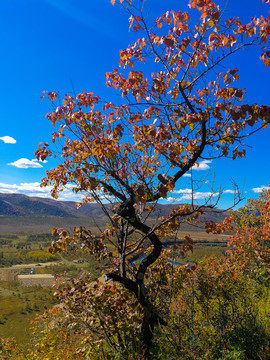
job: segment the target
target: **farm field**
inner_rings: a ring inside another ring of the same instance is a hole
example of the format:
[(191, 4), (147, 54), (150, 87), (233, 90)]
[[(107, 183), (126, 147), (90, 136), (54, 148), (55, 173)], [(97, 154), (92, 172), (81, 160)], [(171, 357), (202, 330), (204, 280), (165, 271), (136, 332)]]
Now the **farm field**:
[[(0, 337), (14, 337), (18, 343), (22, 343), (30, 338), (31, 330), (31, 326), (30, 321), (34, 319), (36, 315), (43, 313), (45, 308), (49, 308), (56, 304), (57, 300), (53, 297), (54, 287), (46, 287), (36, 286), (22, 287), (14, 274), (30, 274), (31, 268), (34, 274), (51, 274), (56, 277), (62, 273), (67, 278), (76, 277), (79, 273), (90, 272), (93, 280), (100, 276), (103, 265), (94, 260), (93, 258), (82, 253), (75, 252), (71, 254), (59, 255), (56, 256), (46, 252), (46, 248), (51, 244), (50, 234), (2, 234), (0, 237)], [(10, 271), (12, 281), (3, 281), (3, 273), (5, 278)]]
[(31, 287), (21, 287), (18, 281), (11, 282), (0, 282), (0, 336), (7, 337), (13, 337), (20, 343), (22, 343), (30, 338), (31, 330), (31, 325), (30, 320), (33, 320), (37, 313), (43, 313), (45, 308), (50, 307), (56, 303), (53, 294), (53, 288)]
[(183, 258), (180, 254), (179, 256), (179, 251), (176, 250), (174, 255), (175, 257), (175, 261), (182, 263), (196, 263), (204, 257), (208, 257), (212, 255), (218, 257), (224, 254), (227, 249), (227, 244), (229, 240), (229, 235), (221, 234), (223, 235), (209, 234), (205, 233), (207, 232), (199, 231), (193, 231), (188, 232), (184, 231), (180, 231), (178, 235), (178, 239), (182, 240), (186, 234), (190, 235), (193, 241), (193, 252), (187, 252)]
[[(50, 244), (52, 239), (51, 235), (47, 233), (41, 234), (17, 234), (0, 234), (0, 273), (9, 269), (19, 274), (29, 273), (30, 269), (33, 268), (35, 274), (51, 274), (55, 276), (63, 273), (68, 278), (75, 277), (84, 272), (90, 272), (93, 279), (94, 280), (102, 274), (102, 267), (107, 263), (99, 263), (91, 257), (86, 255), (82, 252), (75, 252), (56, 256), (48, 253), (46, 249)], [(14, 337), (18, 343), (22, 343), (30, 338), (31, 334), (31, 322), (37, 314), (43, 313), (44, 309), (52, 307), (58, 302), (53, 296), (54, 291), (53, 287), (46, 287), (36, 286), (22, 287), (18, 280), (11, 281), (0, 281), (0, 337)], [(224, 235), (220, 236), (207, 234), (201, 231), (191, 232), (194, 243), (194, 252), (186, 254), (184, 258), (176, 255), (176, 261), (183, 263), (192, 263), (196, 262), (203, 257), (212, 255), (219, 256), (224, 253), (228, 239), (228, 235)], [(181, 231), (178, 235), (178, 242), (188, 233)]]

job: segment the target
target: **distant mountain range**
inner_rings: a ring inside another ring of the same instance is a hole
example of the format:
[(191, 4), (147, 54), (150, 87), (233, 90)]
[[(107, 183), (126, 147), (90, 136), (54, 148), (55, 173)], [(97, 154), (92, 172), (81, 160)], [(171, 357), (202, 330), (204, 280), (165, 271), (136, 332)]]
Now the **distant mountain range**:
[(88, 204), (76, 210), (75, 202), (67, 201), (57, 201), (53, 199), (36, 197), (30, 197), (25, 195), (19, 194), (0, 194), (0, 216), (35, 216), (33, 217), (42, 216), (69, 217), (73, 217), (77, 218), (81, 216), (102, 216), (103, 214), (102, 210), (99, 205), (95, 204)]
[[(87, 204), (76, 210), (75, 202), (67, 201), (58, 201), (46, 198), (32, 197), (20, 194), (0, 194), (0, 233), (25, 232), (40, 232), (49, 231), (53, 227), (64, 227), (85, 226), (98, 228), (108, 221), (101, 207), (95, 203)], [(218, 209), (212, 210), (209, 208), (201, 218), (202, 222), (213, 220), (219, 222), (223, 220), (227, 213)], [(169, 214), (172, 208), (176, 206), (172, 204), (166, 205), (158, 204), (156, 213), (153, 213), (152, 219)], [(111, 205), (105, 205), (110, 211)]]

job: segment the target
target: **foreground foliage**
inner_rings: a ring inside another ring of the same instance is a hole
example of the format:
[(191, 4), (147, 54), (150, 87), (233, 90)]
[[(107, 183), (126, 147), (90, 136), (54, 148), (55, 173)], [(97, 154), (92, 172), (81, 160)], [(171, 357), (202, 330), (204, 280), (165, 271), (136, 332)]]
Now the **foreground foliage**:
[[(226, 230), (234, 218), (236, 232), (230, 237), (230, 242), (226, 254), (219, 258), (204, 258), (194, 267), (182, 266), (173, 267), (168, 260), (173, 258), (174, 250), (164, 250), (159, 258), (147, 273), (145, 281), (149, 299), (162, 318), (166, 319), (167, 326), (156, 326), (151, 350), (147, 356), (153, 359), (206, 359), (265, 360), (270, 358), (270, 295), (269, 272), (270, 190), (260, 196), (260, 200), (250, 200), (246, 206), (235, 213), (221, 225), (217, 225), (212, 231)], [(106, 283), (102, 280), (94, 282), (83, 276), (64, 286), (59, 285), (55, 295), (61, 303), (37, 318), (35, 322), (31, 341), (25, 349), (20, 349), (10, 340), (0, 342), (0, 354), (5, 359), (20, 359), (24, 357), (34, 359), (128, 359), (133, 360), (145, 358), (145, 349), (141, 337), (141, 326), (145, 316), (143, 308), (135, 296), (131, 297), (128, 290), (116, 283)], [(133, 277), (137, 270), (135, 265), (129, 268), (129, 276)]]

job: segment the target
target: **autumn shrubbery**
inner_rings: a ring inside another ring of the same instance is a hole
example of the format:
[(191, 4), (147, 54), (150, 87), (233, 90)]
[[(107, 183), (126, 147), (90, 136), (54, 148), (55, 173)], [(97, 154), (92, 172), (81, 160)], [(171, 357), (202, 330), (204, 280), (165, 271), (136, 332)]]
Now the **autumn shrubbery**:
[[(218, 259), (209, 258), (201, 261), (195, 269), (187, 273), (181, 269), (178, 274), (177, 279), (178, 285), (172, 302), (169, 326), (163, 329), (161, 336), (158, 340), (159, 352), (162, 354), (166, 353), (170, 354), (170, 359), (259, 359), (266, 356), (270, 338), (269, 325), (269, 302), (270, 298), (267, 282), (262, 283), (255, 280), (247, 273), (235, 270), (236, 263), (231, 264), (231, 258), (222, 257)], [(162, 355), (157, 358), (162, 360)]]
[(10, 338), (4, 338), (0, 337), (0, 358), (4, 360), (11, 359), (15, 359), (20, 360), (18, 359), (23, 359), (23, 354), (22, 350), (16, 343), (14, 339)]
[[(174, 267), (167, 260), (173, 256), (173, 250), (164, 250), (162, 255), (147, 273), (145, 283), (148, 289), (148, 296), (156, 310), (167, 322), (167, 326), (156, 326), (153, 346), (151, 351), (153, 359), (270, 359), (270, 303), (269, 280), (269, 237), (270, 190), (260, 196), (259, 200), (249, 201), (245, 207), (234, 213), (235, 233), (231, 236), (229, 246), (225, 256), (205, 258), (193, 267)], [(130, 297), (129, 292), (119, 285), (112, 282), (94, 282), (85, 276), (75, 280), (63, 289), (60, 285), (55, 294), (60, 304), (38, 317), (34, 324), (31, 341), (23, 349), (18, 347), (12, 339), (1, 339), (0, 354), (2, 359), (21, 359), (27, 356), (33, 359), (140, 359), (144, 359), (144, 350), (141, 340), (141, 326), (143, 319), (143, 311), (135, 297)], [(131, 277), (136, 273), (136, 263), (128, 270)]]
[[(249, 202), (258, 213), (255, 224), (252, 212), (246, 212), (246, 207), (235, 213), (236, 231), (231, 237), (229, 251), (218, 259), (213, 257), (203, 259), (194, 267), (174, 267), (167, 260), (173, 255), (171, 250), (164, 250), (161, 257), (147, 272), (146, 283), (149, 297), (155, 309), (166, 321), (168, 325), (156, 327), (151, 355), (153, 359), (225, 359), (250, 360), (270, 359), (270, 302), (268, 248), (268, 232), (269, 228), (268, 217), (270, 192), (261, 196), (258, 209), (258, 201)], [(31, 348), (32, 359), (135, 359), (144, 359), (144, 350), (141, 340), (141, 326), (143, 319), (143, 310), (136, 299), (129, 294), (121, 285), (99, 281), (94, 283), (86, 277), (81, 277), (64, 288), (59, 287), (56, 294), (61, 305), (46, 312), (35, 323)], [(136, 273), (136, 266), (128, 271)]]
[[(173, 274), (160, 266), (160, 262), (151, 272), (156, 274), (159, 286), (150, 290), (150, 295), (155, 305), (168, 322), (167, 327), (157, 327), (155, 335), (155, 341), (152, 352), (153, 359), (269, 359), (270, 331), (270, 299), (268, 277), (263, 268), (257, 269), (254, 278), (247, 268), (237, 271), (237, 265), (232, 256), (216, 259), (210, 258), (202, 260), (195, 269), (189, 270), (180, 267), (173, 270)], [(142, 320), (142, 310), (135, 300), (130, 298), (125, 290), (117, 285), (110, 285), (99, 282), (92, 287), (78, 280), (71, 287), (60, 292), (63, 307), (53, 310), (42, 316), (36, 329), (34, 353), (37, 359), (54, 359), (57, 354), (60, 358), (64, 353), (66, 359), (86, 358), (91, 359), (143, 359), (143, 348), (141, 340), (140, 327)], [(260, 272), (260, 279), (256, 278)]]
[(168, 327), (164, 328), (158, 341), (159, 350), (161, 354), (167, 353), (171, 359), (183, 358), (188, 359), (268, 359), (270, 355), (270, 303), (269, 280), (269, 233), (270, 225), (269, 220), (270, 208), (269, 203), (270, 191), (261, 195), (259, 200), (249, 201), (247, 206), (234, 214), (233, 218), (236, 223), (236, 233), (232, 235), (229, 243), (230, 247), (226, 254), (218, 259), (206, 258), (199, 263), (194, 270), (176, 269), (175, 291), (171, 305), (171, 314)]
[[(218, 259), (209, 258), (201, 261), (196, 268), (189, 270), (182, 267), (175, 268), (173, 272), (169, 265), (163, 266), (167, 254), (164, 253), (159, 263), (149, 276), (148, 281), (155, 273), (159, 288), (151, 288), (149, 295), (168, 323), (166, 327), (157, 327), (155, 335), (155, 341), (152, 352), (153, 359), (264, 359), (269, 359), (270, 325), (270, 300), (268, 275), (263, 266), (251, 269), (247, 267), (241, 269), (241, 263), (235, 263), (234, 254)], [(32, 354), (32, 359), (143, 359), (143, 348), (141, 340), (140, 327), (142, 320), (142, 310), (135, 299), (130, 299), (129, 294), (118, 285), (99, 283), (93, 285), (82, 279), (76, 281), (69, 287), (60, 291), (58, 295), (63, 305), (55, 307), (40, 317), (35, 325), (32, 336), (32, 345), (28, 344), (27, 353)], [(9, 358), (20, 359), (20, 353), (13, 354), (8, 348), (3, 354), (12, 354)]]

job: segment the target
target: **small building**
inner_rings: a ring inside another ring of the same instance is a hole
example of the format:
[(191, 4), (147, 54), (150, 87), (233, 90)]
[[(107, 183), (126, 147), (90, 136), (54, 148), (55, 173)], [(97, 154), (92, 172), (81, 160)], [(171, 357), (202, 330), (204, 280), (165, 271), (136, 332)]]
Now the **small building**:
[(21, 286), (25, 287), (30, 286), (37, 286), (48, 287), (52, 286), (53, 283), (55, 279), (53, 275), (49, 274), (33, 274), (29, 275), (18, 275), (18, 279), (20, 282)]

